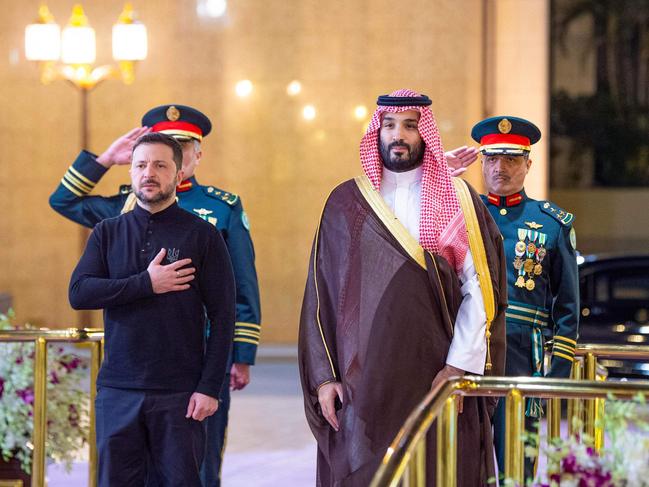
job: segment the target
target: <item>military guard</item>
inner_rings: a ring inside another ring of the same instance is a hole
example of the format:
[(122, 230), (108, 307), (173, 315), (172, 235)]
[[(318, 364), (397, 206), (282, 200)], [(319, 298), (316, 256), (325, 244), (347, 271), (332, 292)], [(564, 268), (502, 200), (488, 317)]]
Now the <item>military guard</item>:
[[(507, 265), (508, 287), (506, 376), (543, 376), (543, 342), (552, 339), (551, 364), (546, 376), (558, 378), (569, 378), (575, 352), (579, 315), (578, 275), (575, 248), (575, 232), (572, 226), (574, 216), (551, 202), (535, 200), (526, 195), (523, 184), (533, 161), (529, 157), (531, 146), (541, 138), (540, 130), (532, 123), (517, 117), (499, 116), (483, 120), (473, 127), (471, 136), (480, 146), (483, 176), (489, 194), (481, 197), (502, 233)], [(504, 406), (501, 400), (495, 418), (495, 434), (497, 454), (500, 471), (504, 472)], [(526, 404), (526, 427), (530, 430), (541, 413), (540, 400), (530, 399)], [(532, 463), (526, 462), (526, 478), (534, 473)]]
[(98, 156), (83, 150), (64, 175), (59, 185), (50, 198), (51, 207), (65, 217), (87, 227), (93, 227), (103, 219), (113, 217), (133, 208), (136, 199), (129, 184), (121, 186), (118, 194), (107, 197), (90, 194), (111, 166), (130, 164), (132, 147), (138, 137), (149, 131), (166, 133), (177, 139), (183, 148), (183, 169), (185, 178), (177, 188), (178, 205), (211, 223), (222, 232), (230, 254), (236, 282), (236, 324), (232, 360), (231, 375), (225, 383), (220, 399), (221, 404), (216, 414), (208, 419), (207, 450), (202, 472), (203, 484), (211, 487), (220, 485), (220, 467), (225, 441), (230, 396), (229, 385), (234, 389), (242, 389), (249, 381), (249, 365), (253, 365), (260, 336), (260, 304), (257, 278), (254, 261), (254, 251), (249, 229), (249, 223), (240, 198), (236, 195), (213, 186), (200, 185), (193, 173), (202, 156), (200, 141), (211, 132), (212, 126), (207, 116), (193, 108), (181, 105), (164, 105), (152, 109), (143, 116), (141, 128), (134, 129), (116, 140), (105, 152)]

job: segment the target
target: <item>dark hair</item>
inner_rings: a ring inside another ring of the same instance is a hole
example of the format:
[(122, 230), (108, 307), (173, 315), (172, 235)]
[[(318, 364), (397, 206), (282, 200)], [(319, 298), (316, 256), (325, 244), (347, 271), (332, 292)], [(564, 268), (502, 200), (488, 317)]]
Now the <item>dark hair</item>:
[(178, 141), (171, 136), (158, 132), (151, 132), (139, 137), (134, 144), (132, 152), (140, 145), (145, 144), (162, 144), (166, 145), (172, 149), (173, 153), (172, 157), (176, 165), (177, 171), (181, 169), (183, 157), (182, 148)]

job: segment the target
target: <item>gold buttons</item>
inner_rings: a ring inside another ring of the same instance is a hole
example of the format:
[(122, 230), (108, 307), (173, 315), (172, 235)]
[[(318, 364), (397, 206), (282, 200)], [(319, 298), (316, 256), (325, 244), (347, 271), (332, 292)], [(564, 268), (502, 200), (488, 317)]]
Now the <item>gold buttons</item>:
[(503, 208), (499, 210), (499, 213), (504, 216), (505, 215), (507, 214), (507, 210), (504, 208)]

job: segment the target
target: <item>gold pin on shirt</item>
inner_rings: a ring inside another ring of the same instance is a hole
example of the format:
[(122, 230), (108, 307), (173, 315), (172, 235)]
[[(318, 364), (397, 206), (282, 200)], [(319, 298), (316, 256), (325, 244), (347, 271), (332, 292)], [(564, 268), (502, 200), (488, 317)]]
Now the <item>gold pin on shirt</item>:
[(532, 229), (535, 230), (537, 230), (543, 227), (543, 225), (532, 221), (533, 222), (527, 222), (523, 222)]

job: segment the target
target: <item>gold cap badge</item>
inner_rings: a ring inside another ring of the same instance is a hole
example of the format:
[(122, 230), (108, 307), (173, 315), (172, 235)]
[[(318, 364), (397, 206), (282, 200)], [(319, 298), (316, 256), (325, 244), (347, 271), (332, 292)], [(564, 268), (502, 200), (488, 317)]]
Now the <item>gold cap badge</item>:
[(177, 121), (180, 117), (180, 113), (178, 109), (174, 106), (170, 106), (167, 110), (166, 113), (167, 119), (170, 121)]
[(506, 134), (510, 132), (512, 128), (511, 122), (505, 118), (504, 118), (498, 123), (498, 128), (501, 133)]

